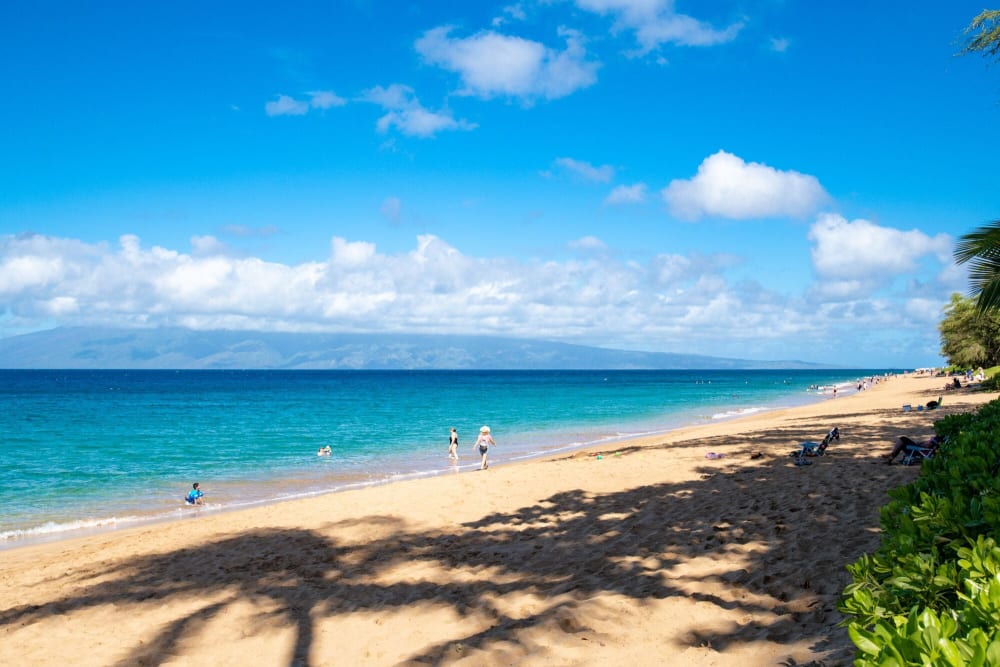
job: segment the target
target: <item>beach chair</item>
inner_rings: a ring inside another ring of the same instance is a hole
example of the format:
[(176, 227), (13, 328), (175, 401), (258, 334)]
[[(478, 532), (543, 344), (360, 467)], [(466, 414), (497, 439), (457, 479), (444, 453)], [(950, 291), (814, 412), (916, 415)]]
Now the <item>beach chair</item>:
[(800, 443), (799, 448), (789, 454), (796, 459), (796, 465), (806, 465), (810, 462), (805, 461), (806, 457), (810, 457), (823, 456), (832, 441), (840, 439), (839, 427), (833, 427), (826, 435), (821, 442), (808, 441)]
[(905, 436), (901, 436), (900, 439), (904, 444), (901, 463), (907, 466), (922, 462), (923, 460), (932, 458), (936, 453), (945, 440), (937, 436), (932, 438), (929, 444), (918, 443)]
[(939, 397), (936, 401), (932, 400), (926, 404), (926, 410), (932, 410), (941, 407), (943, 400), (943, 396), (939, 396)]

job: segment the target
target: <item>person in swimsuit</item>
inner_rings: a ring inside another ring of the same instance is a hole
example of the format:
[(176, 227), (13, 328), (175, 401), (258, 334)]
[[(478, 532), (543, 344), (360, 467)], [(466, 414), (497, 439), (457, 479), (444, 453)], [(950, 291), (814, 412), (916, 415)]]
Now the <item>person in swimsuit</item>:
[(496, 444), (490, 433), (490, 428), (487, 426), (483, 426), (480, 430), (480, 434), (477, 439), (475, 445), (477, 447), (482, 458), (481, 466), (480, 470), (484, 470), (488, 468), (487, 456), (489, 447)]
[(449, 459), (458, 460), (458, 455), (457, 451), (458, 445), (458, 437), (456, 428), (452, 427), (450, 433), (448, 456)]
[(189, 505), (205, 505), (204, 494), (199, 488), (200, 484), (196, 482), (193, 485), (192, 489), (185, 498), (185, 502)]

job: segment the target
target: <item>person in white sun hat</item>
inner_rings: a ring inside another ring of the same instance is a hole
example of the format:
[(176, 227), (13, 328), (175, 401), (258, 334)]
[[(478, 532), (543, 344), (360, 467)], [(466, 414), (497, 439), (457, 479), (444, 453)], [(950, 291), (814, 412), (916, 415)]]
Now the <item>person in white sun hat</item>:
[(474, 447), (477, 447), (482, 458), (481, 470), (484, 470), (488, 468), (487, 456), (489, 447), (496, 444), (490, 433), (490, 428), (487, 426), (482, 426)]

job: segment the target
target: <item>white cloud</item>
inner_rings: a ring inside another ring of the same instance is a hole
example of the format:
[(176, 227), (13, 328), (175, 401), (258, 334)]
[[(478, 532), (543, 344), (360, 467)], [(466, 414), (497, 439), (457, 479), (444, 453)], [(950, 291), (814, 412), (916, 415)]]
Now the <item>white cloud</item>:
[(607, 249), (607, 245), (600, 239), (592, 235), (588, 235), (569, 242), (568, 245), (571, 249), (586, 251), (603, 251)]
[[(204, 253), (214, 248), (212, 237), (194, 237), (190, 253), (143, 244), (133, 235), (122, 236), (116, 245), (34, 235), (0, 237), (0, 300), (7, 313), (0, 327), (15, 322), (20, 332), (61, 325), (163, 326), (298, 331), (360, 331), (507, 335), (627, 348), (767, 359), (796, 358), (851, 363), (865, 359), (885, 364), (884, 341), (890, 337), (900, 344), (900, 363), (915, 349), (933, 349), (938, 334), (928, 319), (946, 303), (949, 295), (924, 264), (946, 259), (945, 239), (825, 217), (812, 228), (822, 285), (841, 292), (837, 296), (814, 289), (801, 294), (773, 292), (745, 279), (733, 280), (728, 274), (744, 260), (731, 255), (659, 254), (644, 262), (622, 258), (594, 235), (566, 242), (577, 253), (571, 259), (551, 261), (469, 256), (432, 234), (419, 236), (411, 250), (392, 254), (379, 252), (374, 243), (333, 236), (325, 257), (290, 265), (258, 258)], [(863, 295), (871, 286), (866, 274), (885, 269), (862, 242), (851, 242), (852, 233), (883, 250), (883, 258), (901, 251), (908, 259), (892, 266), (902, 280), (920, 278), (918, 293)], [(827, 267), (829, 254), (839, 257), (840, 272)], [(861, 357), (868, 335), (873, 338), (868, 358)]]
[(491, 22), (494, 27), (498, 27), (512, 20), (517, 21), (524, 21), (526, 18), (526, 14), (520, 2), (504, 7), (500, 16), (495, 17)]
[(946, 233), (931, 237), (918, 230), (905, 231), (877, 225), (869, 221), (861, 219), (850, 221), (837, 214), (826, 214), (820, 216), (810, 229), (808, 237), (814, 244), (811, 252), (814, 268), (821, 279), (851, 279), (867, 281), (886, 278), (915, 272), (921, 259), (929, 256), (945, 266), (951, 263), (952, 238)]
[(771, 50), (780, 53), (786, 52), (790, 44), (789, 40), (786, 38), (777, 38), (773, 37), (769, 39), (769, 43)]
[(813, 214), (830, 198), (815, 177), (794, 171), (781, 171), (760, 163), (746, 163), (740, 158), (724, 151), (720, 151), (703, 160), (694, 178), (674, 180), (661, 192), (673, 215), (684, 220), (696, 220), (704, 216), (716, 216), (734, 219), (744, 219), (786, 216), (800, 218)]
[(338, 96), (331, 90), (315, 90), (308, 93), (309, 99), (305, 100), (300, 100), (288, 95), (278, 95), (278, 99), (270, 101), (264, 105), (264, 112), (269, 116), (305, 116), (312, 109), (324, 110), (344, 106), (348, 101)]
[(451, 130), (475, 130), (476, 124), (454, 118), (449, 110), (430, 111), (422, 106), (410, 87), (400, 84), (392, 84), (388, 87), (376, 86), (363, 92), (361, 100), (381, 105), (386, 113), (377, 120), (376, 128), (379, 133), (385, 133), (394, 127), (404, 135), (424, 138), (432, 137), (440, 131)]
[(647, 187), (645, 183), (637, 183), (632, 185), (621, 185), (614, 188), (605, 199), (604, 203), (608, 205), (636, 204), (645, 202), (647, 197)]
[(335, 107), (347, 105), (347, 100), (338, 96), (332, 91), (313, 91), (308, 93), (309, 100), (300, 100), (284, 94), (278, 96), (276, 100), (270, 101), (265, 104), (265, 113), (271, 117), (288, 115), (297, 116), (305, 115), (312, 109), (326, 110)]
[(465, 87), (459, 93), (483, 98), (502, 97), (516, 98), (528, 103), (538, 98), (553, 99), (563, 97), (596, 82), (597, 62), (588, 60), (583, 38), (577, 31), (560, 28), (559, 35), (565, 39), (565, 49), (561, 51), (549, 48), (539, 42), (489, 31), (481, 32), (467, 38), (450, 38), (451, 27), (439, 27), (427, 31), (414, 45), (425, 62), (459, 74)]
[(575, 4), (581, 9), (602, 15), (612, 15), (615, 20), (614, 31), (627, 30), (633, 31), (640, 46), (640, 53), (647, 53), (664, 44), (675, 44), (683, 46), (710, 46), (729, 42), (734, 40), (744, 25), (743, 21), (737, 21), (722, 29), (717, 29), (706, 23), (684, 14), (675, 12), (673, 0), (575, 0)]
[(195, 236), (191, 238), (192, 254), (199, 256), (206, 256), (224, 254), (228, 254), (228, 249), (226, 245), (219, 241), (215, 236), (208, 235), (202, 236)]
[(308, 114), (309, 109), (309, 102), (298, 100), (286, 95), (279, 95), (276, 100), (265, 103), (265, 113), (270, 117), (290, 115), (296, 116)]
[(309, 93), (310, 97), (310, 106), (319, 109), (326, 109), (343, 106), (347, 104), (347, 100), (338, 96), (332, 91), (313, 91)]
[(588, 181), (603, 183), (607, 183), (612, 180), (615, 174), (615, 168), (609, 165), (604, 165), (597, 167), (585, 161), (581, 161), (566, 157), (556, 158), (554, 163), (559, 166)]
[(356, 266), (361, 266), (365, 264), (375, 257), (376, 245), (366, 242), (350, 242), (340, 237), (334, 237), (331, 242), (331, 262), (336, 265), (349, 267)]

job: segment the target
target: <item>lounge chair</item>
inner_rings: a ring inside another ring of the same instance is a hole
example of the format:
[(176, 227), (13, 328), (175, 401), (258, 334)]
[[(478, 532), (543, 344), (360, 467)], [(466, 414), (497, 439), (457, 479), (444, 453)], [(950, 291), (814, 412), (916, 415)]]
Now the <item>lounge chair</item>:
[(790, 455), (796, 458), (796, 465), (805, 465), (809, 463), (805, 461), (806, 457), (824, 456), (831, 441), (840, 439), (839, 427), (835, 427), (829, 431), (821, 442), (810, 441), (802, 442), (797, 450), (792, 451)]
[(927, 444), (919, 443), (905, 436), (901, 436), (900, 439), (904, 446), (901, 463), (907, 466), (922, 462), (923, 460), (931, 458), (935, 455), (940, 447), (946, 441), (938, 436), (934, 436)]
[(926, 404), (926, 410), (932, 410), (941, 407), (943, 400), (943, 396), (939, 396), (939, 397), (936, 401), (932, 400)]

